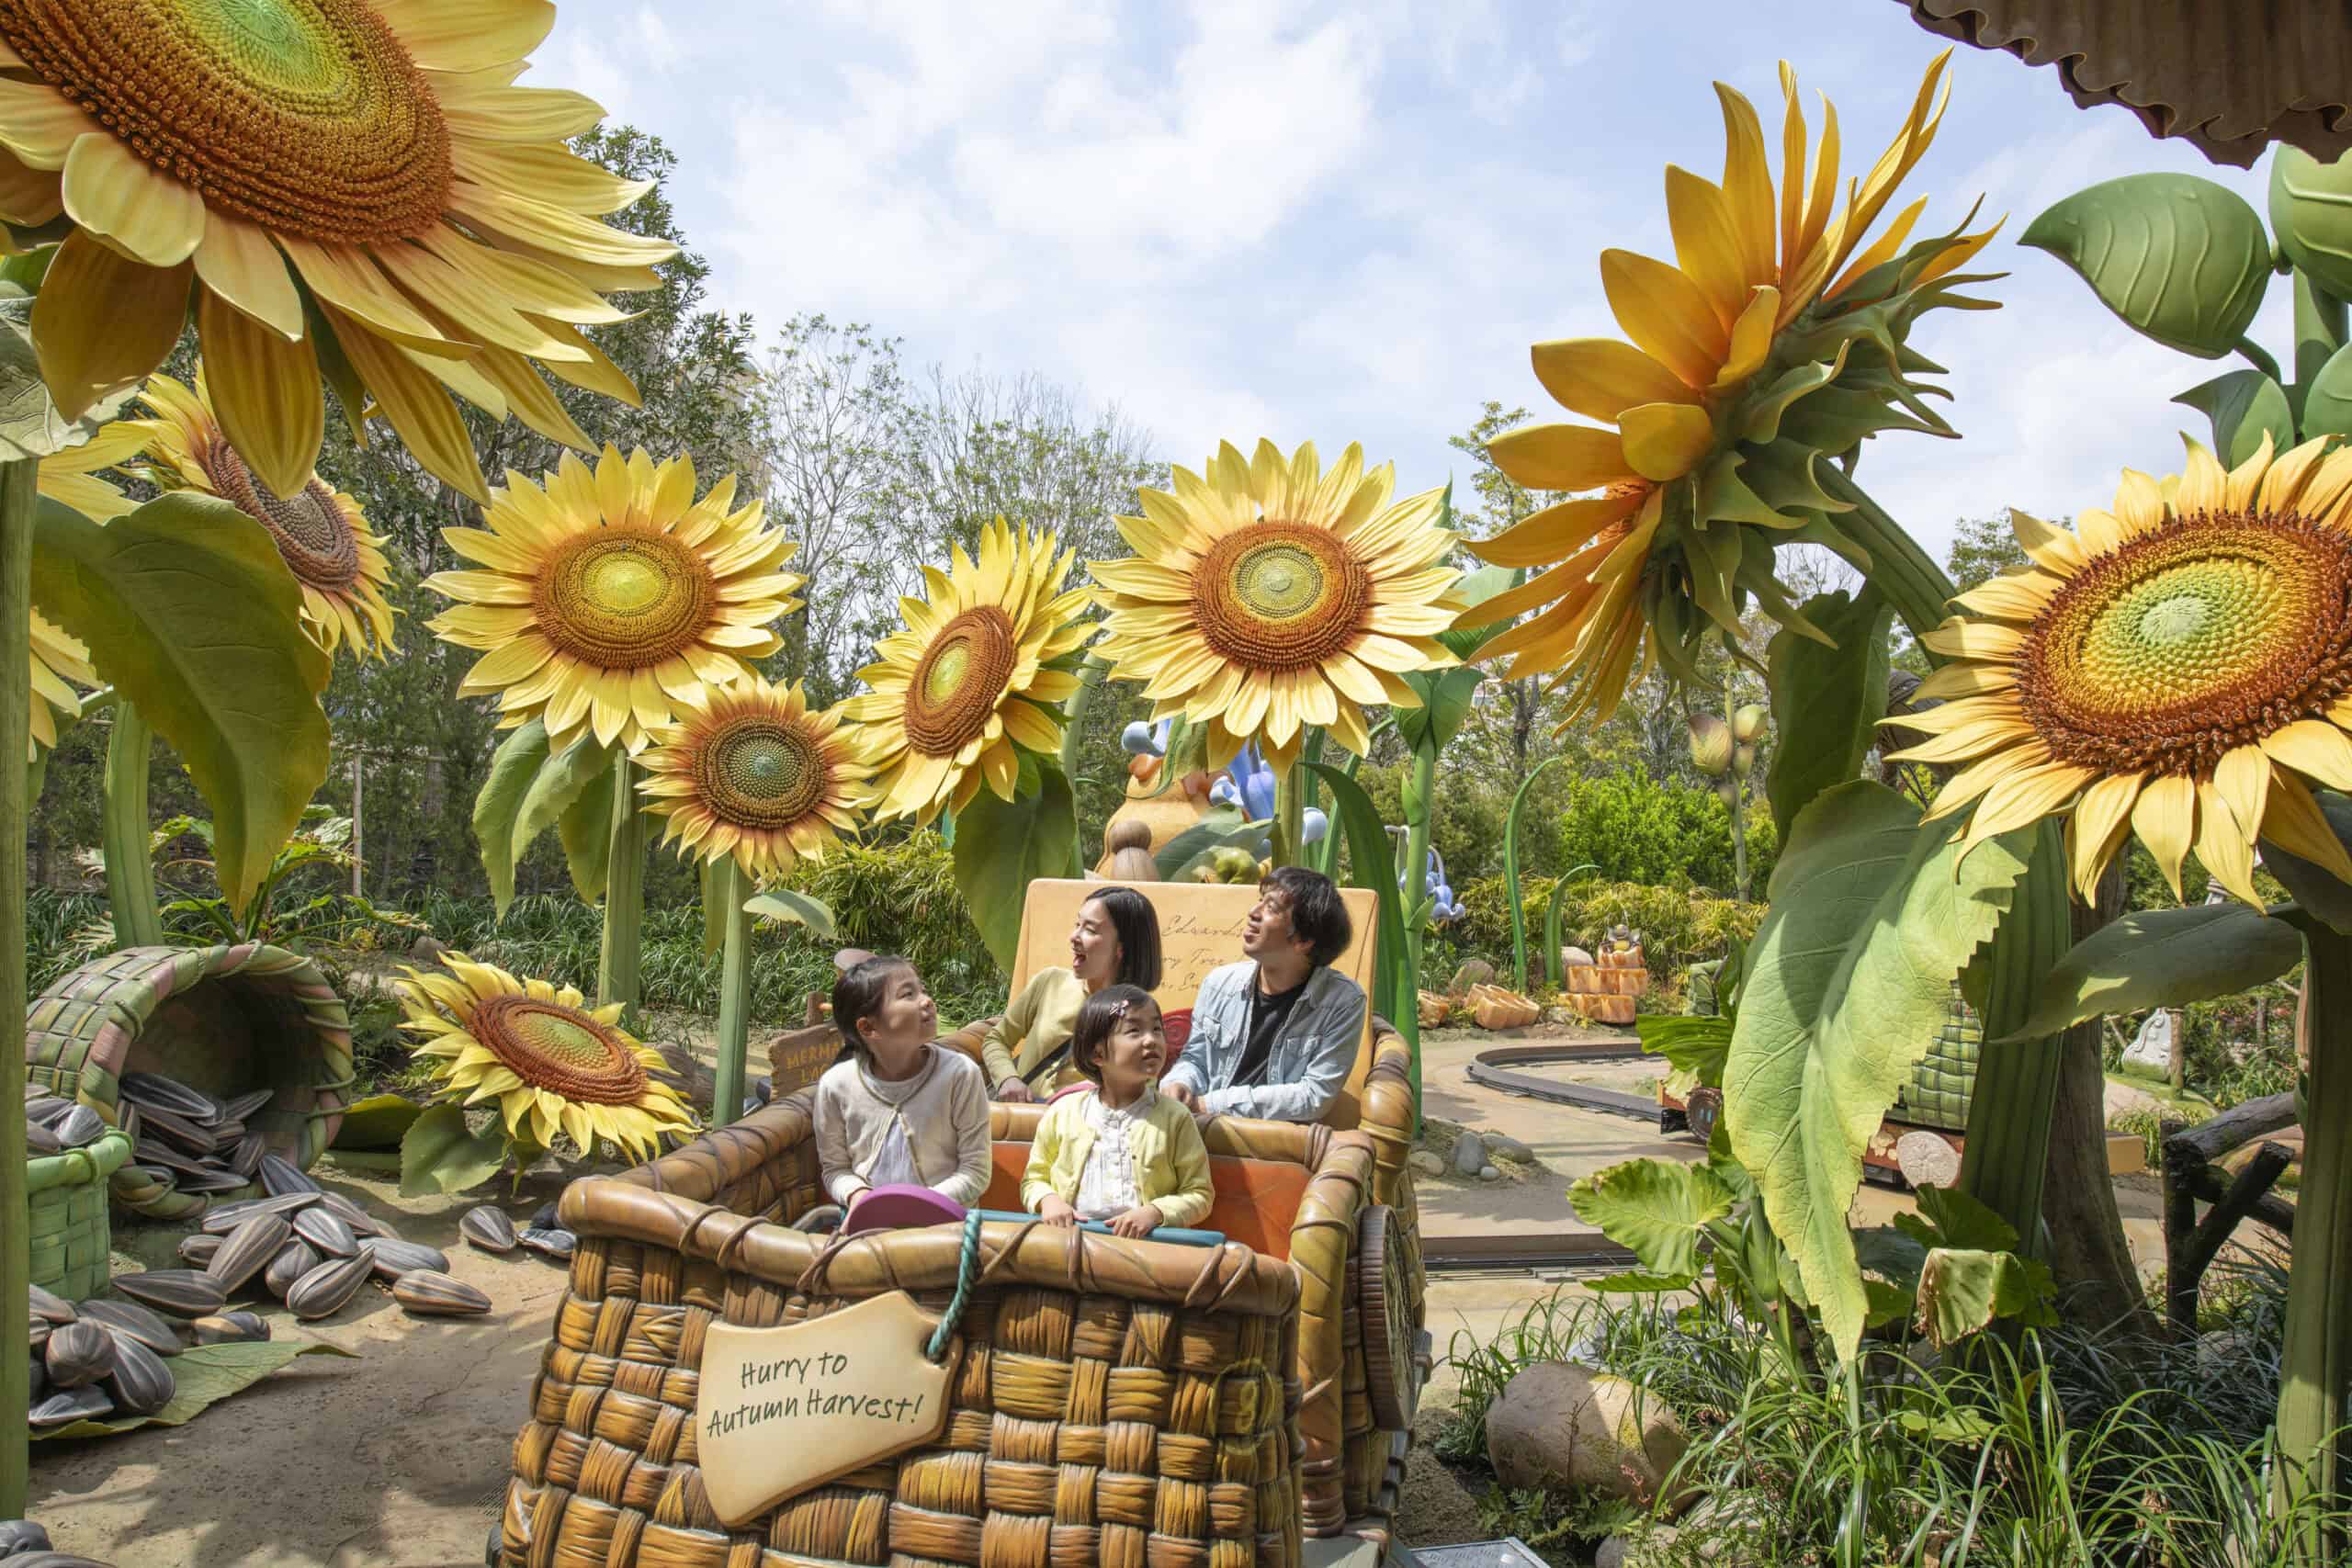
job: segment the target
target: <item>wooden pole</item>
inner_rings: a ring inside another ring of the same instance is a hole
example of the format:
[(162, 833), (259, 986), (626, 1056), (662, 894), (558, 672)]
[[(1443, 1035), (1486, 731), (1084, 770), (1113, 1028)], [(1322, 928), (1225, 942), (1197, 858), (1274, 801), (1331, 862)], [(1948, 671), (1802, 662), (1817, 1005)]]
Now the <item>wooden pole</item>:
[[(29, 662), (31, 532), (37, 501), (37, 459), (0, 463), (0, 630), (9, 646), (0, 656), (0, 1016), (21, 1021), (26, 1011), (24, 853), (27, 837), (30, 688), (21, 675)], [(0, 1052), (0, 1520), (24, 1517), (28, 1487), (29, 1363), (20, 1349), (28, 1342), (29, 1216), (25, 1123), (17, 1110), (26, 1096), (26, 1064), (21, 1034)]]

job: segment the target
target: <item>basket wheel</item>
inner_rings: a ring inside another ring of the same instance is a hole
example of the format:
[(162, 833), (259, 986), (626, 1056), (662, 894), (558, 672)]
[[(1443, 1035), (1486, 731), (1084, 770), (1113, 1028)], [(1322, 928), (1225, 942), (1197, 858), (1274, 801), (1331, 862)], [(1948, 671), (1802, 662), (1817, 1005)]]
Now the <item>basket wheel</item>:
[(1411, 1304), (1411, 1247), (1399, 1217), (1389, 1205), (1368, 1205), (1360, 1215), (1354, 1283), (1367, 1372), (1367, 1395), (1375, 1422), (1382, 1430), (1402, 1430), (1411, 1426), (1418, 1399), (1419, 1382), (1415, 1362), (1418, 1333)]

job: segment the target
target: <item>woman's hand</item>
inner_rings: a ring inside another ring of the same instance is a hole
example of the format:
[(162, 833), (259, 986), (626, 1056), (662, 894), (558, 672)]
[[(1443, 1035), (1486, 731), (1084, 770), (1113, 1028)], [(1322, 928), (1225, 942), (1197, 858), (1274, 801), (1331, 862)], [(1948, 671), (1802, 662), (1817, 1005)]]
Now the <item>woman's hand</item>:
[(1147, 1203), (1138, 1205), (1121, 1213), (1109, 1222), (1113, 1234), (1130, 1238), (1145, 1238), (1162, 1224), (1162, 1214), (1157, 1205)]
[(1035, 1098), (1026, 1081), (1018, 1076), (1008, 1076), (998, 1084), (994, 1097), (999, 1102), (1014, 1103), (1029, 1103)]
[(1079, 1223), (1079, 1216), (1073, 1205), (1057, 1194), (1049, 1193), (1043, 1198), (1038, 1211), (1040, 1218), (1047, 1224), (1066, 1228), (1075, 1227)]

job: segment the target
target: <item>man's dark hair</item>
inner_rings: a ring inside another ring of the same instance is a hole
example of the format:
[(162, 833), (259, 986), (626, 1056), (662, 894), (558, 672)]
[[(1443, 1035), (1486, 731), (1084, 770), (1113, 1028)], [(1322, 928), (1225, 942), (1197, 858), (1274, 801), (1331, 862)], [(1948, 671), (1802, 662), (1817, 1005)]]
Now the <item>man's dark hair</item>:
[(1352, 922), (1336, 885), (1328, 877), (1301, 866), (1286, 866), (1273, 870), (1261, 884), (1261, 893), (1271, 890), (1282, 893), (1287, 905), (1293, 937), (1308, 943), (1310, 964), (1317, 968), (1328, 966), (1345, 952), (1352, 938)]
[(1163, 964), (1161, 939), (1155, 908), (1144, 895), (1127, 886), (1113, 886), (1094, 893), (1082, 902), (1100, 905), (1110, 920), (1121, 951), (1114, 976), (1116, 984), (1137, 987), (1147, 991), (1156, 990), (1162, 977)]
[(900, 970), (913, 971), (915, 966), (907, 958), (892, 955), (876, 955), (865, 958), (839, 976), (831, 991), (832, 1019), (845, 1043), (844, 1055), (853, 1053), (863, 1055), (866, 1045), (858, 1029), (859, 1023), (878, 1012), (893, 976)]

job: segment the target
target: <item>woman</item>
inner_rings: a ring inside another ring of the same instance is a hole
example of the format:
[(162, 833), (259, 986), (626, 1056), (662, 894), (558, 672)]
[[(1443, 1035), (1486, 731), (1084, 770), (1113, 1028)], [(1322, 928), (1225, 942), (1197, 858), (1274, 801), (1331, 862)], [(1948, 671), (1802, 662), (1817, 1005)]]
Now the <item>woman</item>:
[(982, 1060), (995, 1100), (1028, 1102), (1083, 1077), (1069, 1058), (1069, 1041), (1079, 1011), (1088, 997), (1114, 984), (1136, 985), (1149, 992), (1159, 987), (1162, 971), (1161, 943), (1156, 912), (1148, 898), (1130, 887), (1111, 886), (1091, 895), (1079, 908), (1070, 936), (1071, 966), (1043, 969), (1012, 999), (1003, 1017), (990, 1026), (982, 1043)]

